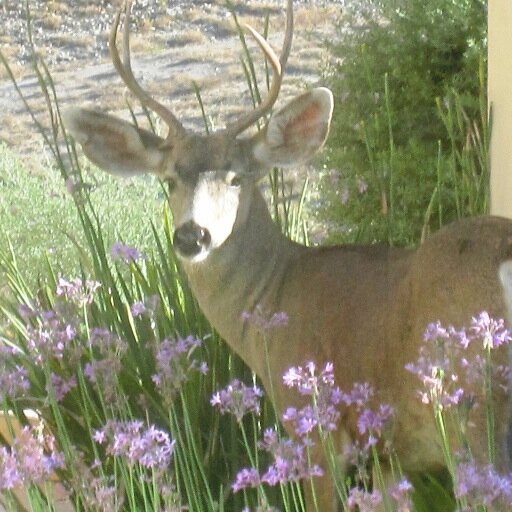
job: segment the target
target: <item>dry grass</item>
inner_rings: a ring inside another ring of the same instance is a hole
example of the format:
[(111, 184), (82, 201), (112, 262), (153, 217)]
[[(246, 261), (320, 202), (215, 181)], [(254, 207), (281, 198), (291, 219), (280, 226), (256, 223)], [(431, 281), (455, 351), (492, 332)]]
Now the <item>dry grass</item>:
[[(216, 126), (222, 126), (232, 117), (253, 106), (240, 63), (242, 49), (236, 38), (227, 36), (236, 33), (233, 18), (226, 9), (224, 0), (215, 0), (201, 5), (191, 2), (189, 8), (184, 8), (179, 18), (162, 11), (151, 21), (139, 17), (136, 29), (132, 32), (131, 43), (134, 72), (144, 86), (162, 102), (170, 105), (187, 126), (202, 127), (197, 101), (192, 88), (193, 81), (199, 85), (207, 111)], [(317, 79), (319, 64), (325, 57), (323, 46), (323, 31), (332, 32), (333, 20), (341, 13), (337, 6), (320, 7), (309, 5), (295, 5), (295, 37), (282, 94), (283, 100)], [(108, 64), (95, 73), (91, 64), (84, 59), (79, 63), (62, 63), (52, 68), (58, 92), (63, 104), (79, 104), (116, 113), (126, 112), (125, 89)], [(69, 16), (70, 0), (53, 0), (45, 4), (45, 11), (37, 14), (51, 35), (51, 53), (56, 56), (61, 48), (99, 48), (98, 42), (107, 40), (107, 29), (100, 37), (90, 34), (69, 35), (57, 30), (64, 15)], [(283, 6), (261, 2), (247, 3), (239, 0), (235, 7), (240, 22), (250, 24), (262, 33), (266, 15), (270, 13), (270, 43), (278, 53), (281, 47), (284, 18)], [(6, 120), (0, 128), (0, 138), (19, 147), (20, 152), (31, 151), (32, 146), (25, 134), (34, 132), (30, 121), (21, 108), (13, 109), (7, 108), (3, 116)], [(105, 4), (78, 2), (73, 16), (78, 18), (93, 17), (105, 10)], [(252, 40), (248, 38), (262, 92), (265, 87), (264, 62), (260, 51)], [(0, 44), (9, 62), (15, 63), (18, 49), (0, 36)], [(33, 76), (31, 71), (12, 64), (16, 77)], [(7, 75), (0, 65), (0, 80), (7, 80)], [(120, 7), (122, 0), (113, 0), (108, 5)], [(42, 99), (34, 92), (35, 101), (43, 105)], [(58, 15), (55, 20), (51, 19), (50, 12)], [(136, 110), (140, 110), (136, 102), (131, 100)], [(90, 70), (81, 75), (81, 68)]]
[(54, 31), (58, 30), (62, 24), (62, 16), (58, 14), (49, 12), (41, 17), (41, 25), (43, 30), (47, 30)]
[(52, 41), (55, 47), (64, 47), (72, 45), (82, 47), (87, 47), (95, 44), (95, 38), (92, 36), (85, 36), (77, 37), (72, 35), (62, 34), (58, 34), (52, 37)]
[(65, 2), (54, 0), (52, 1), (47, 3), (47, 7), (46, 7), (50, 13), (55, 14), (65, 14), (69, 13), (70, 9), (70, 6)]

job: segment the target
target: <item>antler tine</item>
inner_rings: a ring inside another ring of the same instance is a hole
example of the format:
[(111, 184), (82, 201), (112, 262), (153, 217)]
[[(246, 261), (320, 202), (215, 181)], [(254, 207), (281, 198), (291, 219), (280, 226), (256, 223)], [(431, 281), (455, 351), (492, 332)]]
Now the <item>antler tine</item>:
[(131, 64), (129, 40), (129, 23), (130, 17), (131, 1), (125, 2), (125, 15), (123, 31), (123, 62), (121, 59), (117, 47), (117, 34), (121, 16), (121, 11), (117, 14), (111, 29), (109, 37), (109, 48), (112, 61), (117, 72), (127, 87), (136, 97), (142, 104), (160, 116), (170, 129), (166, 139), (171, 139), (177, 136), (181, 136), (185, 133), (185, 129), (180, 122), (169, 109), (150, 96), (140, 85), (135, 78), (132, 71)]
[(268, 94), (258, 107), (242, 116), (237, 120), (226, 127), (226, 131), (231, 135), (236, 136), (248, 128), (270, 111), (277, 99), (280, 91), (285, 67), (290, 53), (293, 35), (293, 0), (287, 0), (286, 26), (285, 35), (282, 50), (279, 59), (266, 40), (250, 26), (246, 24), (246, 27), (254, 38), (269, 61), (273, 69), (273, 76), (271, 85)]

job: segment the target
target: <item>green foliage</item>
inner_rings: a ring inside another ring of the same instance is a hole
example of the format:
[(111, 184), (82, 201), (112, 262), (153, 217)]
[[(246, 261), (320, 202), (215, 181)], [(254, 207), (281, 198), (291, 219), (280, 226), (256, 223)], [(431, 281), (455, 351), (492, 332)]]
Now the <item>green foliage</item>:
[[(487, 167), (486, 150), (488, 140), (484, 66), (486, 47), (486, 5), (485, 1), (437, 0), (428, 3), (418, 0), (387, 1), (363, 0), (350, 8), (342, 20), (340, 41), (330, 46), (339, 63), (326, 71), (327, 80), (335, 95), (336, 107), (329, 143), (328, 168), (333, 170), (325, 180), (323, 188), (328, 198), (327, 216), (336, 218), (344, 229), (338, 239), (406, 245), (416, 244), (425, 231), (461, 216), (485, 212), (486, 206)], [(468, 180), (471, 185), (461, 197), (452, 190), (460, 180)], [(476, 193), (478, 199), (467, 196)]]
[[(84, 250), (86, 242), (74, 202), (62, 179), (49, 163), (36, 172), (29, 170), (13, 152), (4, 145), (0, 145), (0, 249), (7, 251), (9, 240), (19, 257), (19, 269), (30, 283), (35, 284), (48, 257), (58, 263), (56, 271), (68, 275), (75, 275), (79, 268), (77, 254)], [(159, 227), (163, 208), (161, 187), (156, 182), (141, 178), (130, 180), (118, 180), (87, 166), (85, 174), (85, 184), (90, 190), (90, 196), (95, 205), (95, 209), (104, 227), (105, 243), (108, 248), (120, 239), (146, 253), (153, 245), (153, 236), (150, 230), (140, 228), (153, 222)]]

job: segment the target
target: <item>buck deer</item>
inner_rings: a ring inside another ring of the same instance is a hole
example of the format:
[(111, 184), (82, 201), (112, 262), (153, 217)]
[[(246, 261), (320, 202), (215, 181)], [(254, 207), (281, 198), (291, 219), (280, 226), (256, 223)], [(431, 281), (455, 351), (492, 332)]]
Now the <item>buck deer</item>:
[[(293, 166), (305, 161), (321, 148), (328, 134), (333, 106), (332, 92), (322, 87), (305, 92), (271, 115), (263, 130), (243, 138), (241, 134), (270, 112), (277, 99), (291, 45), (293, 29), (292, 0), (288, 0), (283, 48), (279, 59), (260, 34), (248, 28), (273, 68), (273, 77), (269, 93), (260, 106), (238, 118), (224, 129), (205, 136), (187, 131), (173, 113), (143, 90), (132, 74), (129, 45), (129, 5), (124, 18), (123, 59), (119, 57), (116, 42), (121, 13), (115, 18), (110, 37), (110, 52), (116, 70), (130, 91), (169, 126), (165, 139), (111, 116), (75, 107), (64, 114), (64, 123), (90, 160), (110, 173), (126, 176), (149, 172), (169, 184), (169, 200), (175, 224), (174, 246), (200, 307), (231, 348), (241, 356), (269, 390), (270, 385), (260, 332), (242, 319), (242, 312), (253, 311), (257, 305), (269, 312), (286, 312), (289, 318), (288, 326), (268, 332), (269, 365), (273, 380), (278, 411), (294, 402), (292, 396), (277, 383), (287, 368), (307, 361), (333, 362), (338, 386), (348, 390), (356, 382), (368, 382), (379, 392), (379, 398), (397, 408), (393, 428), (393, 443), (404, 470), (411, 471), (440, 468), (444, 465), (442, 449), (429, 408), (418, 406), (416, 378), (404, 369), (405, 363), (416, 360), (425, 327), (434, 320), (461, 326), (472, 316), (483, 310), (503, 318), (512, 308), (512, 222), (501, 218), (487, 217), (461, 221), (436, 232), (417, 250), (372, 246), (305, 247), (286, 239), (273, 222), (258, 184), (271, 166)], [(510, 403), (505, 391), (495, 399), (499, 467), (510, 467), (508, 442)], [(352, 418), (345, 418), (336, 438), (339, 454), (357, 430)], [(319, 511), (336, 510), (333, 488), (327, 481), (318, 493)], [(482, 427), (475, 426), (471, 431), (476, 456), (485, 457), (486, 442)], [(508, 364), (505, 348), (498, 353), (501, 363)], [(474, 419), (484, 425), (483, 406)]]

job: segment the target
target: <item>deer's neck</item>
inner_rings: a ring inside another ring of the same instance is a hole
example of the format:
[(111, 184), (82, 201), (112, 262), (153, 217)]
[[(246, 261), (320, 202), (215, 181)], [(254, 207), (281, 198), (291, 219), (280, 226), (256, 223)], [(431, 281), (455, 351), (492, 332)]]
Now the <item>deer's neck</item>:
[(279, 310), (279, 292), (291, 260), (307, 248), (292, 242), (283, 235), (271, 219), (266, 203), (259, 191), (255, 190), (252, 197), (251, 206), (245, 225), (240, 227), (226, 242), (222, 247), (213, 251), (205, 261), (198, 264), (184, 263), (184, 269), (188, 276), (190, 284), (202, 310), (208, 319), (228, 343), (238, 352), (247, 358), (250, 342), (245, 324), (241, 317), (243, 312), (252, 312), (257, 305), (272, 313)]

